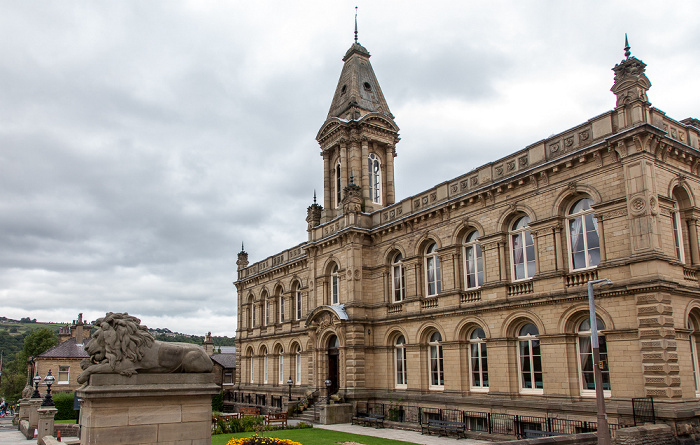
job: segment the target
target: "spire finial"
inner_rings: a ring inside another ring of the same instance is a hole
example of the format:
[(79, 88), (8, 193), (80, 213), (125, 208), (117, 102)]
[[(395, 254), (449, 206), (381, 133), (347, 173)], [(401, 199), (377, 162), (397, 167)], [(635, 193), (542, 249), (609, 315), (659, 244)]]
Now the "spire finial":
[(350, 183), (352, 185), (354, 185), (354, 173), (351, 168)]
[(625, 32), (625, 49), (624, 47), (625, 52), (624, 54), (627, 60), (629, 58), (631, 54), (630, 50), (631, 48), (628, 42), (627, 32), (626, 34)]
[(316, 194), (316, 190), (314, 189), (313, 199), (313, 203), (315, 204), (317, 203)]
[(244, 245), (243, 241), (242, 244), (241, 251), (244, 252), (245, 252)]
[(358, 33), (357, 18), (357, 14), (358, 8), (356, 5), (355, 10), (356, 10), (355, 15), (355, 22), (354, 39), (355, 43), (358, 43)]

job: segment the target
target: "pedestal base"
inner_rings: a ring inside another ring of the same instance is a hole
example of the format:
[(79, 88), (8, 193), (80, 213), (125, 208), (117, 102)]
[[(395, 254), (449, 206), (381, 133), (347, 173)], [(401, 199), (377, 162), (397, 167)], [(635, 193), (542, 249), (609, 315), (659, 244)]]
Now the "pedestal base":
[(53, 436), (54, 432), (54, 421), (55, 415), (58, 410), (54, 407), (43, 407), (43, 406), (38, 409), (38, 432), (37, 441), (38, 445), (46, 445), (43, 438), (47, 436)]
[(353, 405), (350, 403), (346, 403), (342, 404), (335, 404), (321, 405), (319, 406), (320, 414), (320, 423), (326, 425), (331, 424), (350, 423), (353, 416)]
[(139, 374), (129, 377), (112, 374), (92, 374), (88, 385), (78, 390), (77, 395), (82, 398), (80, 414), (81, 434), (81, 445), (141, 444), (158, 444), (209, 445), (211, 438), (211, 406), (212, 396), (219, 393), (220, 389), (214, 382), (214, 375), (210, 373), (191, 374), (181, 373), (177, 374)]

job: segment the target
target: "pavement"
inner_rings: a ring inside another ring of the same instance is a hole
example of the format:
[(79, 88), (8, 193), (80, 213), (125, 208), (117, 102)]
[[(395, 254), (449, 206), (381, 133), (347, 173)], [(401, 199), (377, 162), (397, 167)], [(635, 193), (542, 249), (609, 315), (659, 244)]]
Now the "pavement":
[[(411, 442), (419, 444), (432, 445), (469, 445), (486, 444), (491, 443), (483, 440), (465, 439), (458, 439), (443, 437), (421, 435), (419, 432), (386, 428), (379, 428), (365, 427), (357, 425), (346, 424), (326, 425), (314, 424), (314, 428), (319, 428), (349, 433), (403, 441)], [(24, 445), (35, 444), (37, 440), (27, 440), (12, 423), (12, 417), (0, 418), (0, 445)], [(293, 420), (289, 423), (295, 423)]]

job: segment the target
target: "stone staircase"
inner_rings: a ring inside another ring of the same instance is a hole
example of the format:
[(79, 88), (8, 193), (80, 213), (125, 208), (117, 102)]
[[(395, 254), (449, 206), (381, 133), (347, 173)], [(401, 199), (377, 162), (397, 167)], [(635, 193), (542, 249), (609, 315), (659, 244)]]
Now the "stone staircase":
[(315, 418), (315, 405), (316, 401), (306, 408), (302, 413), (296, 413), (292, 418), (296, 420), (302, 421), (310, 424), (317, 423), (317, 421)]

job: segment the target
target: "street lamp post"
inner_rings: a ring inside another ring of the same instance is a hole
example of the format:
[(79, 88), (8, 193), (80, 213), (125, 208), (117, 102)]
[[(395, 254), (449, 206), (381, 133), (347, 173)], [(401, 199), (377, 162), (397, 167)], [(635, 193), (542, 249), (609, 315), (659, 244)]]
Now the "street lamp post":
[(324, 383), (325, 383), (327, 390), (327, 405), (331, 404), (330, 403), (330, 391), (332, 383), (333, 382), (329, 379), (326, 379)]
[(35, 387), (34, 393), (32, 394), (31, 398), (34, 399), (41, 399), (41, 396), (38, 389), (38, 386), (42, 379), (39, 374), (37, 370), (33, 380)]
[(47, 392), (44, 400), (42, 404), (42, 406), (55, 406), (51, 395), (51, 387), (55, 380), (55, 378), (52, 374), (50, 369), (45, 377), (44, 381), (47, 386)]
[(289, 389), (288, 401), (291, 401), (291, 392), (293, 383), (291, 375), (287, 381), (287, 382)]
[(588, 295), (589, 311), (591, 334), (591, 345), (593, 358), (594, 378), (597, 412), (597, 436), (599, 445), (610, 445), (611, 442), (609, 428), (605, 411), (605, 406), (603, 385), (602, 372), (603, 364), (600, 359), (600, 355), (597, 324), (594, 301), (593, 284), (604, 283), (603, 285), (613, 285), (612, 280), (606, 279), (588, 280)]

